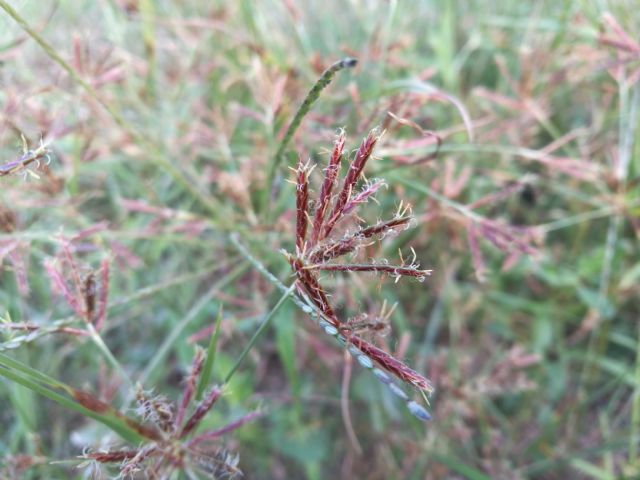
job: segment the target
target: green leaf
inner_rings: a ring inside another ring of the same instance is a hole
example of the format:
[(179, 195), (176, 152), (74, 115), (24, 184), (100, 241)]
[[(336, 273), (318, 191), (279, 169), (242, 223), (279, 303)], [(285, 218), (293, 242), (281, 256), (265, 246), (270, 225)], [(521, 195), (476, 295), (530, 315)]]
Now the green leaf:
[(201, 373), (197, 390), (196, 397), (199, 401), (201, 399), (205, 389), (206, 389), (210, 382), (216, 355), (218, 341), (223, 313), (222, 305), (219, 309), (214, 328), (207, 351), (206, 359)]
[[(126, 420), (113, 414), (114, 412), (98, 413), (83, 406), (76, 401), (52, 390), (48, 387), (44, 386), (38, 382), (48, 377), (14, 360), (8, 361), (6, 355), (0, 355), (0, 375), (32, 391), (48, 398), (64, 407), (101, 422), (132, 445), (136, 445), (145, 439), (134, 430), (128, 426)], [(46, 383), (50, 385), (54, 384), (68, 393), (76, 390), (69, 386), (50, 378)], [(20, 366), (18, 371), (9, 365)]]

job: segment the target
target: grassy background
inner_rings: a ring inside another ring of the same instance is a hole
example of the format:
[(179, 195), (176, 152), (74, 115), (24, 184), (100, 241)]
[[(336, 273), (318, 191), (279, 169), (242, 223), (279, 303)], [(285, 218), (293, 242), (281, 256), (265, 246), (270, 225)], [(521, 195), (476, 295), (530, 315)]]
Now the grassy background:
[[(393, 260), (413, 246), (422, 265), (435, 271), (427, 283), (382, 281), (370, 276), (336, 276), (326, 279), (344, 312), (378, 311), (383, 301), (399, 302), (385, 346), (432, 379), (438, 389), (432, 403), (433, 422), (420, 425), (368, 373), (355, 366), (350, 376), (343, 352), (288, 302), (278, 312), (272, 327), (252, 351), (205, 422), (212, 429), (263, 405), (268, 414), (224, 439), (226, 447), (239, 453), (246, 478), (471, 478), (639, 478), (640, 411), (640, 247), (640, 148), (638, 144), (638, 50), (609, 45), (603, 38), (627, 41), (616, 25), (638, 39), (640, 17), (632, 2), (318, 2), (221, 2), (83, 1), (9, 2), (97, 94), (110, 113), (63, 70), (6, 14), (0, 11), (0, 148), (2, 164), (20, 156), (22, 133), (34, 147), (43, 136), (55, 154), (49, 170), (35, 170), (41, 178), (0, 177), (0, 315), (5, 321), (36, 323), (42, 329), (62, 320), (79, 329), (83, 325), (53, 288), (44, 263), (63, 258), (66, 241), (84, 272), (110, 258), (109, 310), (101, 337), (117, 361), (117, 367), (87, 338), (61, 334), (28, 334), (3, 327), (0, 351), (54, 378), (98, 394), (120, 408), (132, 390), (117, 369), (146, 388), (177, 400), (197, 342), (205, 346), (219, 306), (225, 307), (214, 377), (220, 383), (259, 323), (280, 295), (229, 241), (232, 232), (283, 282), (291, 282), (289, 267), (278, 249), (293, 249), (294, 195), (284, 164), (278, 171), (279, 190), (270, 205), (263, 204), (267, 171), (288, 121), (322, 70), (345, 55), (359, 58), (357, 68), (339, 74), (304, 121), (289, 149), (322, 165), (337, 128), (346, 127), (350, 149), (390, 111), (440, 135), (444, 142), (436, 160), (408, 167), (434, 150), (412, 127), (391, 120), (368, 175), (385, 177), (390, 186), (365, 211), (370, 221), (391, 214), (402, 198), (413, 206), (417, 227), (379, 245), (376, 254)], [(19, 478), (81, 478), (76, 459), (84, 449), (117, 442), (106, 428), (3, 378), (0, 391), (0, 448), (7, 477), (26, 454), (37, 464)], [(360, 448), (347, 432), (340, 403), (347, 372), (350, 417)], [(474, 139), (465, 132), (464, 114), (472, 120)]]

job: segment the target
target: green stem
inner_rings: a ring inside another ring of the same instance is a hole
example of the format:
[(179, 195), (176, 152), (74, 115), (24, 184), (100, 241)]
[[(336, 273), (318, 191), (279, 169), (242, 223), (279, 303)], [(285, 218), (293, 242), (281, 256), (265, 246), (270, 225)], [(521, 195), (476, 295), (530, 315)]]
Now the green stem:
[(345, 68), (351, 68), (357, 65), (357, 59), (347, 57), (335, 63), (326, 70), (313, 86), (298, 109), (293, 119), (289, 125), (270, 166), (265, 189), (265, 193), (264, 204), (268, 204), (270, 189), (272, 188), (276, 172), (283, 159), (285, 150), (302, 121), (319, 97), (322, 90), (328, 86), (337, 72)]
[(103, 354), (112, 367), (119, 373), (120, 377), (124, 380), (128, 387), (133, 388), (133, 383), (123, 368), (105, 343), (100, 335), (96, 330), (92, 323), (87, 324), (87, 329), (93, 342)]
[(272, 309), (256, 331), (245, 348), (236, 362), (227, 375), (224, 381), (225, 384), (229, 382), (237, 369), (267, 327), (277, 312), (295, 288), (295, 282), (287, 289), (276, 304)]
[(207, 352), (206, 359), (202, 369), (195, 399), (200, 400), (208, 384), (209, 384), (215, 361), (220, 330), (223, 314), (223, 310), (221, 305), (218, 313), (214, 327), (214, 331), (211, 337)]

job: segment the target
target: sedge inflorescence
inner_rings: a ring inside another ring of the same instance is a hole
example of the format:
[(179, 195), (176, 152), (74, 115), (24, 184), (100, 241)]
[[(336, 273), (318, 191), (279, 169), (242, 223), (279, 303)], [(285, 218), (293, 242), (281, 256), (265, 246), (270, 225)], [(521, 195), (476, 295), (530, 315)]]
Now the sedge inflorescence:
[[(409, 262), (401, 258), (400, 264), (393, 265), (384, 260), (355, 263), (341, 259), (374, 242), (410, 227), (413, 221), (409, 206), (401, 204), (392, 219), (367, 225), (356, 216), (357, 209), (369, 200), (386, 183), (378, 179), (366, 181), (359, 187), (363, 171), (381, 136), (378, 130), (374, 129), (365, 137), (356, 152), (341, 183), (339, 177), (344, 154), (346, 137), (343, 131), (339, 134), (331, 152), (317, 199), (311, 209), (309, 179), (312, 168), (301, 160), (295, 170), (296, 202), (296, 241), (295, 254), (285, 252), (296, 278), (296, 287), (312, 306), (322, 328), (347, 347), (362, 366), (372, 369), (377, 378), (389, 387), (391, 391), (404, 400), (412, 414), (421, 419), (430, 419), (428, 412), (395, 384), (389, 374), (419, 390), (425, 399), (435, 390), (430, 381), (393, 356), (361, 337), (351, 321), (343, 321), (339, 318), (319, 277), (320, 272), (369, 272), (390, 276), (397, 281), (402, 277), (412, 277), (422, 282), (432, 271), (419, 268), (414, 251)], [(355, 220), (356, 226), (355, 231), (346, 231), (341, 235), (337, 234), (339, 229), (348, 219)]]
[(94, 472), (99, 471), (99, 464), (118, 464), (121, 478), (132, 478), (139, 474), (149, 478), (169, 478), (178, 471), (198, 472), (210, 478), (236, 478), (242, 475), (238, 466), (239, 456), (230, 452), (220, 444), (223, 436), (262, 415), (258, 409), (214, 430), (201, 430), (201, 423), (223, 394), (223, 388), (215, 386), (205, 392), (200, 400), (196, 402), (196, 388), (198, 380), (203, 371), (205, 356), (202, 350), (198, 350), (195, 357), (180, 400), (176, 405), (161, 396), (152, 396), (138, 387), (136, 394), (137, 406), (135, 410), (140, 422), (124, 415), (86, 392), (76, 391), (73, 396), (85, 407), (93, 411), (110, 412), (115, 416), (126, 419), (128, 425), (136, 430), (145, 440), (137, 448), (115, 449), (84, 452), (85, 462), (80, 466), (91, 468)]

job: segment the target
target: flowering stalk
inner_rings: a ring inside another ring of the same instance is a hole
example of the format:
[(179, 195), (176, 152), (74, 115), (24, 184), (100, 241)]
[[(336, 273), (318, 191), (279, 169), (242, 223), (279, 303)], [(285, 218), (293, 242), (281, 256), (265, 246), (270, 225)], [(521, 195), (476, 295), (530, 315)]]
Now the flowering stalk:
[[(424, 377), (391, 355), (360, 337), (353, 327), (353, 322), (343, 322), (338, 318), (326, 292), (317, 277), (317, 271), (369, 272), (387, 274), (398, 280), (403, 276), (416, 278), (422, 281), (432, 271), (420, 269), (415, 257), (407, 264), (402, 260), (399, 265), (391, 265), (385, 262), (365, 263), (328, 263), (333, 260), (354, 252), (359, 248), (387, 235), (409, 227), (412, 220), (408, 207), (401, 204), (394, 218), (372, 225), (359, 228), (353, 233), (334, 240), (329, 237), (340, 220), (350, 215), (361, 205), (368, 201), (384, 183), (381, 179), (365, 185), (359, 193), (355, 194), (356, 186), (380, 136), (375, 128), (366, 137), (357, 151), (343, 182), (340, 192), (333, 198), (331, 194), (336, 183), (345, 140), (345, 133), (341, 132), (335, 144), (324, 176), (315, 210), (311, 235), (308, 244), (306, 235), (308, 219), (308, 168), (300, 162), (296, 171), (296, 255), (284, 252), (296, 277), (296, 286), (301, 295), (314, 307), (320, 318), (320, 325), (326, 333), (335, 337), (348, 348), (362, 366), (371, 369), (378, 379), (388, 386), (391, 391), (405, 401), (412, 414), (423, 420), (430, 418), (429, 413), (419, 404), (409, 399), (408, 395), (397, 386), (385, 372), (418, 389), (425, 397), (434, 391), (432, 384)], [(326, 217), (325, 212), (330, 209), (331, 213)]]
[(322, 90), (328, 86), (337, 72), (346, 68), (354, 68), (357, 64), (357, 59), (347, 57), (335, 63), (325, 70), (320, 78), (313, 86), (300, 106), (288, 127), (271, 164), (267, 180), (267, 191), (271, 188), (276, 171), (284, 156), (285, 150), (292, 137), (306, 115), (319, 97)]

